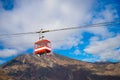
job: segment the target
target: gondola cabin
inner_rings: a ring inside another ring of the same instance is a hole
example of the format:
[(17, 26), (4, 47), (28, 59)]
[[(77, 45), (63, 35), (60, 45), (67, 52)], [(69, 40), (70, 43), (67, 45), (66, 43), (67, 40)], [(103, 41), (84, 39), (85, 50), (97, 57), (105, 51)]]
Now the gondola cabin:
[(34, 48), (34, 54), (39, 54), (40, 55), (48, 53), (52, 52), (51, 51), (51, 42), (49, 40), (43, 39), (41, 40), (40, 40), (36, 42), (35, 41)]

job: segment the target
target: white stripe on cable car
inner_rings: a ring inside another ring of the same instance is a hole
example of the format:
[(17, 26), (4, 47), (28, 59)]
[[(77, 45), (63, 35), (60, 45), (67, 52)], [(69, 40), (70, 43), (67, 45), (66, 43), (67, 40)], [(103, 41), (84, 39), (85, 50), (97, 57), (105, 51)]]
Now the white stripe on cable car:
[(42, 47), (34, 50), (37, 51), (45, 49), (51, 50), (51, 48), (46, 47)]

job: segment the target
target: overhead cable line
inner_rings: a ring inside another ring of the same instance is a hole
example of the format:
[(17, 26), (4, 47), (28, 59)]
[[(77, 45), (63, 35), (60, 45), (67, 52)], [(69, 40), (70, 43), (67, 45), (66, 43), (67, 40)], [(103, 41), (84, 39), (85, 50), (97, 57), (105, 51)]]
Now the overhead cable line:
[[(42, 31), (42, 33), (51, 32), (58, 31), (67, 30), (76, 29), (85, 28), (98, 27), (109, 25), (117, 24), (120, 23), (120, 21), (114, 21), (110, 22), (107, 22), (94, 24), (82, 26), (74, 27), (65, 28), (59, 29), (47, 30)], [(35, 33), (40, 33), (40, 31), (39, 31)]]
[(71, 27), (67, 28), (69, 27), (65, 28), (57, 29), (47, 30), (43, 30), (41, 29), (40, 31), (30, 32), (19, 33), (7, 34), (0, 34), (0, 36), (8, 36), (21, 35), (34, 34), (42, 33), (53, 32), (58, 31), (69, 30), (76, 29), (87, 28), (96, 27), (100, 27), (109, 25), (120, 24), (120, 20), (118, 20), (116, 21), (106, 22), (94, 24), (81, 26), (75, 27)]

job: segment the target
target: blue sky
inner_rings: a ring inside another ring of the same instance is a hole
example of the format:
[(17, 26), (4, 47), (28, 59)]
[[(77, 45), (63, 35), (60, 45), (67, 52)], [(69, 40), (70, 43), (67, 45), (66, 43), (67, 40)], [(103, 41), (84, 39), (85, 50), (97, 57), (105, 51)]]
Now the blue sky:
[[(120, 4), (119, 0), (66, 0), (15, 0), (0, 0), (0, 34), (7, 34), (23, 32), (39, 31), (41, 28), (44, 29), (56, 29), (68, 27), (74, 27), (79, 26), (99, 23), (103, 22), (107, 22), (116, 20), (120, 20)], [(50, 40), (52, 42), (52, 46), (53, 52), (72, 58), (79, 60), (90, 62), (109, 61), (116, 62), (120, 62), (120, 41), (119, 43), (120, 37), (120, 24), (113, 24), (115, 25), (102, 26), (95, 28), (85, 28), (77, 30), (69, 30), (57, 32), (53, 32), (44, 34), (46, 38)], [(34, 42), (38, 40), (38, 35), (36, 34), (34, 35), (10, 36), (0, 36), (0, 64), (10, 60), (17, 56), (21, 54), (26, 54), (33, 53), (33, 50)]]

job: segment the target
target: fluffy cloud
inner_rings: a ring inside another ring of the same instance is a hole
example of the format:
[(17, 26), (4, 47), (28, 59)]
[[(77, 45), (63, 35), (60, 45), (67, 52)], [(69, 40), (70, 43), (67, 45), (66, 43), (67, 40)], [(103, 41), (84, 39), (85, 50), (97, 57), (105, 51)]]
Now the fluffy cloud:
[[(28, 32), (35, 31), (39, 31), (41, 28), (46, 29), (57, 29), (66, 27), (70, 27), (82, 25), (88, 23), (96, 23), (103, 22), (108, 20), (112, 20), (117, 16), (115, 15), (116, 11), (109, 7), (107, 7), (103, 10), (100, 12), (96, 12), (96, 14), (93, 14), (94, 11), (91, 10), (96, 6), (94, 4), (95, 0), (51, 0), (14, 0), (15, 2), (13, 10), (6, 11), (0, 5), (0, 34), (9, 33), (7, 34), (14, 33)], [(76, 47), (80, 43), (82, 38), (85, 37), (80, 33), (87, 32), (93, 33), (93, 34), (102, 36), (103, 38), (107, 37), (111, 37), (111, 33), (104, 27), (100, 27), (98, 28), (93, 28), (78, 30), (72, 30), (50, 33), (44, 34), (46, 38), (52, 41), (54, 50), (55, 49), (66, 49), (71, 48), (74, 46)], [(14, 36), (0, 37), (0, 43), (1, 41), (4, 45), (7, 51), (10, 51), (10, 55), (14, 55), (13, 52), (11, 54), (11, 50), (7, 50), (9, 48), (11, 48), (20, 51), (24, 51), (29, 48), (32, 47), (35, 41), (38, 40), (38, 35), (23, 35), (21, 36)], [(92, 16), (96, 15), (99, 16), (95, 18)], [(101, 16), (105, 18), (98, 17)], [(59, 40), (63, 40), (62, 42)], [(53, 41), (57, 40), (56, 41), (56, 42)]]
[[(93, 18), (92, 22), (93, 24), (98, 23), (107, 22), (114, 21), (115, 18), (118, 18), (118, 14), (116, 9), (114, 9), (114, 6), (110, 5), (104, 5), (104, 9), (102, 8), (103, 9), (100, 8), (98, 8), (102, 10), (98, 11), (99, 12), (95, 11), (92, 13), (94, 13), (93, 17), (94, 16), (97, 18)], [(101, 38), (108, 38), (114, 35), (112, 32), (109, 32), (107, 27), (105, 26), (101, 26), (99, 27), (84, 29), (84, 30), (88, 32), (92, 33), (98, 36), (101, 36)], [(110, 26), (111, 25), (107, 26), (110, 27)]]
[(117, 36), (101, 41), (91, 41), (90, 45), (89, 45), (83, 50), (87, 53), (88, 53), (100, 56), (100, 59), (104, 61), (109, 59), (120, 60), (120, 51), (119, 47), (120, 49), (120, 44), (119, 39), (120, 41), (120, 35), (117, 35)]
[(76, 49), (73, 53), (76, 55), (80, 55), (81, 53), (82, 52), (78, 49)]
[[(84, 23), (87, 21), (89, 21), (91, 14), (87, 15), (87, 14), (89, 10), (91, 6), (92, 8), (92, 1), (94, 0), (90, 0), (90, 1), (86, 3), (86, 1), (82, 1), (82, 5), (81, 2), (80, 0), (78, 3), (78, 0), (73, 1), (73, 0), (68, 1), (60, 0), (50, 0), (52, 1), (46, 0), (42, 0), (44, 1), (38, 0), (30, 0), (32, 1), (26, 0), (21, 0), (19, 1), (15, 0), (15, 4), (13, 10), (10, 11), (2, 10), (0, 14), (0, 32), (1, 34), (8, 33), (10, 34), (11, 33), (28, 32), (33, 31), (39, 31), (41, 28), (46, 29), (53, 29), (67, 27), (77, 26), (82, 23)], [(10, 36), (6, 37), (2, 37), (1, 40), (5, 45), (6, 48), (16, 48), (20, 50), (23, 50), (33, 46), (33, 42), (37, 40), (38, 39), (38, 35), (29, 35), (25, 36), (25, 35), (23, 36), (18, 36), (14, 37)], [(70, 48), (78, 43), (78, 41), (82, 38), (80, 37), (79, 38), (77, 41), (75, 36), (77, 36), (79, 32), (75, 30), (71, 30), (73, 31), (67, 31), (57, 32), (46, 34), (45, 33), (46, 38), (50, 39), (51, 40), (63, 40), (64, 38), (64, 42), (59, 42), (59, 46), (58, 43), (54, 45), (54, 48), (62, 48), (62, 46)], [(66, 40), (69, 40), (67, 43)], [(81, 35), (80, 33), (79, 36), (82, 36)], [(80, 3), (81, 5), (79, 5)], [(84, 18), (85, 17), (87, 18)]]
[(2, 49), (4, 50), (0, 50), (0, 58), (3, 58), (11, 56), (15, 56), (17, 54), (17, 50), (11, 49)]

